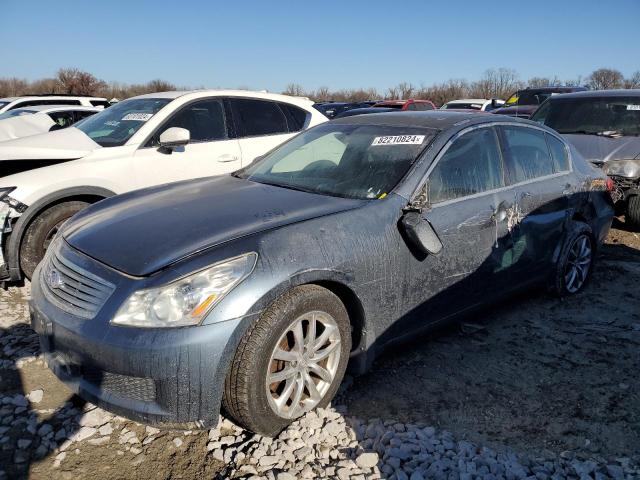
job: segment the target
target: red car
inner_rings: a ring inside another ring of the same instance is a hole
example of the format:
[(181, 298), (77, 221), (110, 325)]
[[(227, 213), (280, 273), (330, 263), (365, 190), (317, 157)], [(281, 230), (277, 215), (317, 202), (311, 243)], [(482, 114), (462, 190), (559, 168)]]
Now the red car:
[(372, 106), (376, 107), (395, 108), (401, 110), (418, 111), (433, 110), (437, 109), (436, 108), (435, 104), (429, 100), (411, 99), (406, 100), (392, 100), (382, 101), (377, 103)]

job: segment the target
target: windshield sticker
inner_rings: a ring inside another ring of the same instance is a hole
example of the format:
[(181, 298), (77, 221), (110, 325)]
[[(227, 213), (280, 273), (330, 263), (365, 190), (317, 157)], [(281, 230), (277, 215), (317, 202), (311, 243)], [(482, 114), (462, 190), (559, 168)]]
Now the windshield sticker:
[(419, 145), (423, 143), (425, 136), (423, 135), (400, 135), (396, 136), (389, 136), (375, 137), (371, 145), (373, 146), (390, 145)]
[(627, 110), (631, 110), (640, 111), (640, 105), (627, 105)]
[(122, 121), (138, 121), (145, 122), (149, 120), (153, 115), (152, 113), (129, 113), (122, 118)]

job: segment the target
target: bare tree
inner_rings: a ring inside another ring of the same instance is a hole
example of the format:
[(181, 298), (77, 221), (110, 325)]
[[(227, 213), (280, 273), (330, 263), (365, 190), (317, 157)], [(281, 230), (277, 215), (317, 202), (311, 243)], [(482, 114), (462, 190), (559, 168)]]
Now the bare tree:
[(9, 97), (23, 95), (28, 91), (29, 85), (26, 80), (13, 77), (13, 78), (0, 79), (0, 97)]
[(631, 89), (636, 89), (640, 88), (640, 71), (637, 71), (628, 78), (624, 80), (624, 88)]
[(490, 69), (485, 72), (482, 78), (472, 85), (471, 92), (472, 96), (480, 98), (506, 98), (516, 90), (522, 88), (523, 84), (519, 79), (517, 74), (514, 70), (505, 68)]
[(283, 93), (284, 94), (294, 96), (305, 96), (304, 90), (302, 86), (298, 84), (294, 83), (289, 83), (286, 87)]
[(76, 68), (62, 68), (57, 73), (57, 82), (62, 93), (82, 95), (93, 95), (106, 86), (105, 82), (96, 78), (95, 76), (90, 73), (82, 71)]
[(169, 82), (160, 79), (156, 79), (147, 83), (147, 87), (150, 92), (149, 93), (155, 92), (159, 92), (172, 91), (176, 90), (176, 86)]
[(619, 88), (623, 87), (624, 78), (621, 72), (617, 70), (609, 68), (601, 68), (591, 73), (587, 80), (590, 87), (595, 90), (602, 90)]

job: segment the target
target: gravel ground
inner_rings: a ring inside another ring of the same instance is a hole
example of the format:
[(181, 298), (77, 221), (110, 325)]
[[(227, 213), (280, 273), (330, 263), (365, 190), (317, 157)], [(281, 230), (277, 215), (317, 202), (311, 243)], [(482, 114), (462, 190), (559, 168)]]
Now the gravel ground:
[(355, 379), (348, 378), (331, 408), (307, 414), (275, 439), (253, 435), (222, 419), (216, 429), (200, 432), (158, 430), (115, 416), (78, 399), (53, 377), (39, 357), (37, 338), (28, 326), (27, 306), (28, 287), (0, 291), (0, 480), (19, 478), (51, 479), (190, 478), (264, 478), (281, 480), (311, 478), (419, 480), (424, 479), (640, 479), (640, 354), (640, 301), (636, 295), (640, 277), (640, 235), (613, 229), (590, 286), (584, 293), (566, 300), (552, 299), (543, 292), (532, 292), (435, 334), (388, 353), (377, 360), (371, 373)]

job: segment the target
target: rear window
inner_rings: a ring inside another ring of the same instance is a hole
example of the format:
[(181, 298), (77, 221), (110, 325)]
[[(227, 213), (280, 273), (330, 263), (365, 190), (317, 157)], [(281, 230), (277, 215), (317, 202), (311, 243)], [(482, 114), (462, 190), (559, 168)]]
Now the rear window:
[(544, 132), (532, 128), (511, 126), (501, 126), (504, 137), (506, 153), (510, 161), (510, 175), (511, 183), (518, 183), (555, 173), (554, 165), (550, 156)]
[(250, 99), (234, 99), (233, 97), (230, 101), (236, 122), (239, 123), (239, 131), (241, 137), (259, 136), (288, 133), (289, 129), (285, 115), (276, 103), (271, 101)]

